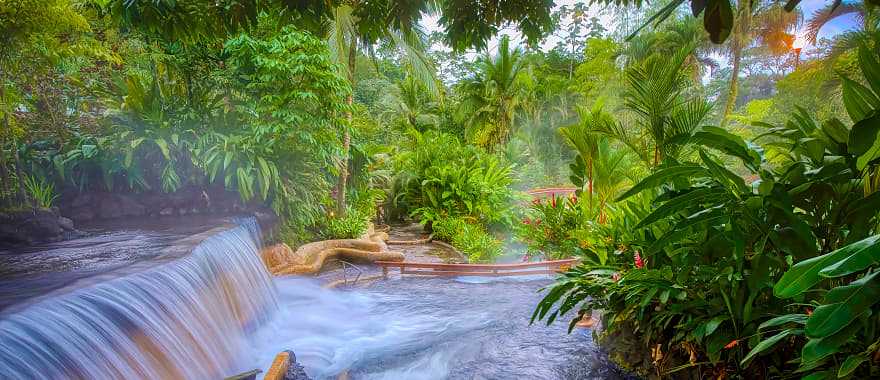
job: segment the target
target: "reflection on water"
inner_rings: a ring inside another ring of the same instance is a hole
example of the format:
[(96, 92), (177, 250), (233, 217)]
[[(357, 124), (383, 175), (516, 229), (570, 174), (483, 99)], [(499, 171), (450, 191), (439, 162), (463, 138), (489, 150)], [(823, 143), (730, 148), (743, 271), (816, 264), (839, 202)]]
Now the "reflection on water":
[(364, 289), (346, 290), (328, 290), (307, 279), (285, 278), (276, 280), (281, 308), (279, 316), (253, 338), (256, 360), (266, 369), (276, 353), (285, 348), (292, 349), (309, 374), (319, 379), (332, 379), (347, 370), (351, 379), (606, 379), (625, 378), (604, 357), (592, 343), (590, 333), (582, 330), (567, 334), (565, 322), (550, 326), (528, 324), (532, 309), (541, 296), (536, 290), (548, 284), (548, 280), (528, 281), (496, 281), (478, 284), (445, 279), (423, 279), (411, 278), (378, 282)]

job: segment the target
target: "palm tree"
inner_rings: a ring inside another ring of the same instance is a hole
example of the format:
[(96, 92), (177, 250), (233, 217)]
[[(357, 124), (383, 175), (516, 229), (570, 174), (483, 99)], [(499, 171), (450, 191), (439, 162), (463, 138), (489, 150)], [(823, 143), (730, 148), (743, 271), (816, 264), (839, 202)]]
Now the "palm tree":
[[(392, 44), (401, 55), (402, 64), (434, 93), (438, 91), (437, 81), (433, 64), (424, 52), (424, 33), (419, 29), (418, 20), (426, 5), (410, 9), (403, 4), (395, 2), (392, 6), (396, 8), (381, 14), (376, 14), (376, 7), (371, 7), (365, 2), (354, 0), (340, 5), (331, 11), (333, 17), (328, 33), (328, 41), (331, 46), (331, 51), (351, 86), (355, 87), (355, 78), (356, 60), (360, 50), (367, 53), (372, 53), (374, 44), (381, 42)], [(343, 131), (343, 154), (336, 191), (338, 213), (343, 214), (346, 208), (346, 194), (351, 140), (348, 128)], [(350, 109), (346, 115), (350, 126), (353, 116)], [(354, 98), (350, 95), (346, 101), (351, 106)]]
[[(676, 159), (688, 136), (705, 118), (712, 108), (706, 100), (698, 97), (685, 98), (683, 92), (692, 84), (684, 69), (685, 60), (691, 55), (692, 47), (685, 47), (671, 57), (656, 55), (650, 57), (643, 63), (631, 67), (625, 72), (627, 87), (624, 93), (624, 106), (634, 114), (634, 121), (653, 144), (650, 165), (656, 168), (665, 158)], [(630, 147), (635, 148), (630, 138), (618, 135), (626, 128), (612, 125), (607, 127), (609, 134), (615, 135)]]
[(633, 172), (641, 172), (640, 167), (632, 159), (632, 154), (628, 151), (612, 144), (607, 137), (601, 137), (596, 144), (597, 159), (594, 163), (593, 185), (598, 202), (597, 215), (597, 222), (604, 225), (607, 221), (606, 206), (634, 183), (630, 178), (639, 177)]
[(404, 131), (411, 129), (415, 129), (421, 132), (430, 126), (439, 126), (438, 105), (421, 82), (415, 79), (413, 75), (407, 74), (405, 78), (396, 83), (396, 91), (387, 98), (391, 101), (388, 109), (382, 113), (383, 118), (394, 124), (401, 126)]
[(589, 210), (591, 214), (593, 209), (594, 179), (594, 164), (599, 155), (598, 146), (601, 138), (599, 131), (604, 130), (604, 125), (613, 122), (610, 116), (601, 111), (601, 106), (596, 106), (588, 111), (581, 107), (577, 107), (580, 118), (580, 122), (570, 126), (559, 128), (559, 132), (570, 146), (574, 148), (583, 164), (584, 172), (576, 174), (584, 178), (583, 187), (586, 187), (586, 191), (588, 198)]
[(521, 108), (525, 93), (521, 77), (527, 65), (523, 52), (519, 47), (511, 48), (509, 37), (503, 36), (499, 42), (497, 54), (493, 56), (486, 52), (478, 59), (474, 76), (463, 81), (461, 87), (464, 97), (460, 111), (469, 116), (466, 122), (470, 134), (478, 145), (490, 149), (507, 140), (513, 128), (514, 117)]
[(721, 120), (721, 127), (726, 126), (730, 115), (735, 107), (738, 90), (739, 75), (743, 53), (746, 48), (755, 44), (766, 44), (772, 53), (778, 55), (787, 52), (795, 38), (789, 32), (799, 24), (801, 15), (797, 12), (787, 12), (778, 2), (739, 0), (735, 12), (735, 19), (734, 26), (726, 46), (727, 54), (731, 59), (731, 77), (726, 101)]
[(850, 15), (855, 15), (860, 24), (857, 29), (841, 33), (835, 36), (830, 55), (832, 57), (855, 48), (860, 44), (869, 41), (880, 32), (880, 12), (877, 7), (868, 7), (861, 3), (845, 2), (847, 3), (831, 3), (820, 9), (816, 10), (806, 22), (806, 39), (812, 44), (816, 43), (820, 30), (827, 24), (836, 19)]

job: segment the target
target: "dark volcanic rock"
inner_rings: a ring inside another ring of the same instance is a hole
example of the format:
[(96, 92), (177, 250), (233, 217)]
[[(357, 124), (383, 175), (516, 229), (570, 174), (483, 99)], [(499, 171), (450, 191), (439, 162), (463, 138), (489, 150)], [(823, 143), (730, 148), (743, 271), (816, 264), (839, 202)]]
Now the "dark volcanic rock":
[(79, 233), (74, 228), (73, 223), (70, 219), (60, 216), (56, 210), (37, 209), (37, 210), (26, 210), (0, 215), (0, 245), (9, 245), (32, 244), (38, 242), (49, 242), (61, 240), (72, 233)]
[(312, 380), (305, 372), (303, 366), (296, 361), (296, 357), (293, 351), (287, 350), (286, 352), (289, 354), (290, 362), (287, 372), (284, 377), (284, 380)]
[(99, 216), (103, 219), (110, 219), (131, 216), (141, 216), (146, 214), (146, 207), (134, 200), (131, 196), (119, 194), (106, 194), (104, 198), (101, 200), (99, 210)]

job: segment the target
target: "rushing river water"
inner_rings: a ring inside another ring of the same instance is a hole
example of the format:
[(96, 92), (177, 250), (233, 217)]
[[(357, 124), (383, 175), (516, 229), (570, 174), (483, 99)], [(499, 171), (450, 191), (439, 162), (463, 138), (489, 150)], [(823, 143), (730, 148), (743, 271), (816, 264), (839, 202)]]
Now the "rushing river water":
[(377, 282), (367, 287), (353, 290), (327, 290), (308, 279), (287, 278), (276, 280), (281, 308), (278, 317), (254, 336), (256, 359), (265, 368), (280, 349), (291, 348), (310, 375), (318, 379), (334, 379), (346, 370), (352, 379), (615, 379), (625, 378), (605, 358), (592, 342), (590, 331), (578, 330), (566, 334), (567, 323), (559, 323), (548, 327), (541, 323), (529, 326), (530, 312), (541, 296), (535, 291), (550, 282), (546, 279), (529, 281), (504, 280), (482, 283), (471, 280), (409, 278)]
[[(566, 334), (564, 323), (548, 327), (528, 324), (531, 309), (541, 297), (535, 291), (550, 282), (546, 279), (529, 281), (464, 282), (451, 279), (402, 279), (383, 281), (350, 290), (324, 290), (316, 279), (270, 277), (259, 259), (258, 228), (252, 219), (187, 246), (178, 242), (163, 248), (173, 236), (165, 233), (149, 234), (138, 241), (149, 241), (150, 253), (131, 258), (110, 248), (111, 264), (85, 270), (92, 276), (82, 276), (83, 268), (35, 275), (43, 279), (60, 278), (45, 294), (33, 295), (0, 313), (0, 379), (216, 379), (258, 367), (266, 369), (277, 351), (292, 349), (309, 374), (318, 379), (333, 379), (346, 374), (352, 379), (608, 379), (622, 377), (592, 343), (588, 332)], [(54, 246), (52, 251), (38, 250), (9, 255), (5, 258), (63, 256), (64, 250)], [(73, 252), (73, 257), (86, 257), (88, 263), (99, 259), (87, 249)], [(123, 256), (128, 267), (111, 260)], [(119, 249), (128, 253), (130, 247), (120, 241)], [(88, 239), (70, 246), (90, 246)], [(10, 293), (8, 284), (0, 287)]]

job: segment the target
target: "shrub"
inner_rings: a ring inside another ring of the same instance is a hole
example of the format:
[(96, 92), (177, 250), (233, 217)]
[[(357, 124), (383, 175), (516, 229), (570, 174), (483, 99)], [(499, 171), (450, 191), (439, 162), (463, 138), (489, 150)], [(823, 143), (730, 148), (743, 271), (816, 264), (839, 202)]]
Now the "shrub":
[(33, 176), (25, 176), (24, 184), (30, 196), (34, 201), (38, 207), (45, 208), (50, 208), (54, 202), (58, 197), (53, 183), (45, 181), (44, 179)]
[(509, 186), (512, 180), (512, 166), (495, 156), (484, 152), (475, 147), (462, 144), (456, 137), (446, 134), (429, 132), (423, 135), (416, 133), (414, 149), (398, 156), (393, 201), (396, 206), (408, 211), (409, 215), (419, 219), (423, 224), (449, 217), (466, 217), (484, 225), (492, 223), (513, 224), (509, 209), (513, 196)]
[(501, 255), (502, 251), (502, 243), (486, 231), (482, 226), (469, 222), (462, 218), (444, 218), (434, 222), (432, 226), (435, 238), (448, 242), (467, 256), (470, 262), (487, 262)]

